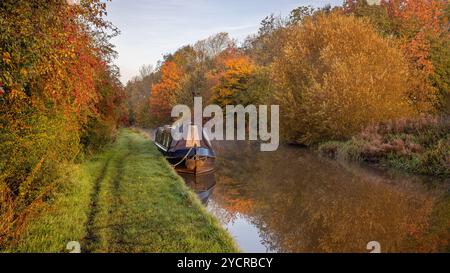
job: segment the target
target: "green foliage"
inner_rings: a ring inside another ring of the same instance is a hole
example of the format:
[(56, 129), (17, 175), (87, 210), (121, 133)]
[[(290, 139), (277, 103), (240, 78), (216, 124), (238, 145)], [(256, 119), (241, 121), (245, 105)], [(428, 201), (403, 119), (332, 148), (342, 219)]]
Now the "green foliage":
[(273, 89), (273, 83), (271, 79), (271, 71), (270, 67), (264, 66), (255, 66), (254, 72), (252, 76), (249, 80), (248, 89), (238, 95), (238, 102), (243, 105), (247, 105), (251, 104), (258, 105), (268, 105), (271, 100), (271, 92)]
[[(395, 30), (399, 28), (395, 25), (398, 23), (389, 18), (388, 10), (384, 6), (380, 5), (370, 5), (364, 0), (360, 1), (347, 1), (347, 6), (345, 6), (347, 12), (357, 17), (361, 17), (368, 18), (375, 27), (383, 36), (387, 36), (395, 34), (397, 37), (398, 33)], [(350, 6), (349, 3), (353, 3)]]
[(432, 44), (431, 51), (431, 59), (433, 63), (434, 67), (434, 72), (431, 76), (432, 81), (439, 91), (439, 104), (438, 106), (441, 111), (447, 114), (450, 114), (450, 39), (442, 39), (434, 40)]
[(111, 141), (116, 132), (116, 125), (114, 122), (110, 123), (107, 121), (96, 119), (90, 119), (85, 126), (80, 141), (84, 148), (86, 153), (92, 154), (100, 150), (100, 148)]
[[(248, 37), (245, 44), (245, 52), (256, 64), (264, 66), (269, 66), (274, 60), (282, 51), (282, 47), (285, 40), (285, 29), (287, 22), (287, 20), (280, 17), (275, 17), (273, 14), (263, 19), (257, 35)], [(292, 18), (298, 18), (299, 15), (292, 15)]]

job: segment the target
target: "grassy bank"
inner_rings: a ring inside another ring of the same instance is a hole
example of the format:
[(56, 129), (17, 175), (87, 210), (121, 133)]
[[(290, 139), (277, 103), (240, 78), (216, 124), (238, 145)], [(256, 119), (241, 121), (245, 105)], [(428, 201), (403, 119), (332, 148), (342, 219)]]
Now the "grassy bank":
[(66, 181), (48, 201), (48, 205), (30, 222), (23, 236), (9, 251), (20, 252), (63, 252), (68, 241), (80, 241), (82, 252), (234, 252), (238, 251), (231, 237), (204, 208), (195, 195), (185, 185), (183, 181), (172, 169), (150, 141), (137, 133), (125, 129), (120, 131), (117, 140), (93, 159), (81, 165), (70, 167), (67, 173)]
[(450, 177), (450, 119), (447, 117), (422, 117), (422, 118), (411, 120), (398, 120), (379, 124), (375, 126), (368, 127), (362, 132), (348, 141), (344, 142), (333, 141), (322, 143), (319, 147), (319, 151), (323, 154), (333, 158), (341, 158), (349, 160), (362, 161), (381, 165), (387, 167), (399, 169), (411, 173), (426, 175), (445, 177)]

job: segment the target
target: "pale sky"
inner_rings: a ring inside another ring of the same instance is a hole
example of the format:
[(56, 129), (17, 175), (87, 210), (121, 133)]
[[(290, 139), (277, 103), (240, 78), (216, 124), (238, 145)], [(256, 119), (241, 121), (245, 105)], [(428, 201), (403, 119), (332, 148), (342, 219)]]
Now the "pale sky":
[(139, 74), (139, 69), (143, 64), (156, 66), (157, 61), (162, 59), (163, 55), (174, 51), (184, 45), (190, 44), (219, 32), (228, 32), (232, 38), (242, 41), (246, 36), (257, 32), (260, 21), (265, 17), (271, 14), (286, 16), (293, 9), (299, 6), (308, 5), (319, 7), (329, 4), (334, 5), (341, 5), (344, 0), (304, 0), (300, 1), (288, 0), (158, 0), (113, 0), (108, 3), (108, 19), (121, 30), (121, 35), (112, 41), (116, 46), (119, 56), (116, 62), (121, 71), (121, 79), (124, 84), (134, 76)]

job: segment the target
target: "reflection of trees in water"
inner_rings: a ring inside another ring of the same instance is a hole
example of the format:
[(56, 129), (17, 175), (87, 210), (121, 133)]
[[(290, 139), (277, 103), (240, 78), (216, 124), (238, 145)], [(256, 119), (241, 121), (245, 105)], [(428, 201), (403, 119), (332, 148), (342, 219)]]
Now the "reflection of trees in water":
[(269, 249), (290, 252), (322, 252), (351, 251), (366, 252), (366, 243), (375, 240), (381, 243), (383, 251), (439, 251), (440, 247), (448, 245), (448, 229), (450, 205), (438, 205), (448, 213), (436, 215), (435, 204), (437, 197), (418, 183), (411, 183), (410, 179), (405, 177), (392, 178), (381, 176), (375, 172), (358, 167), (343, 168), (338, 162), (326, 160), (299, 149), (284, 147), (273, 153), (262, 153), (248, 145), (240, 143), (235, 147), (223, 147), (216, 150), (219, 156), (217, 164), (218, 170), (216, 176), (218, 184), (216, 190), (215, 201), (229, 213), (225, 220), (232, 221), (238, 212), (247, 215), (260, 230)]
[(435, 204), (435, 207), (429, 219), (430, 223), (429, 228), (427, 232), (423, 234), (423, 238), (415, 240), (411, 242), (411, 247), (421, 252), (450, 252), (450, 196), (447, 192), (447, 196), (439, 199)]
[[(253, 172), (258, 172), (259, 166), (254, 164), (255, 158), (251, 156), (254, 152), (254, 148), (243, 141), (237, 142), (223, 142), (221, 146), (215, 147), (216, 154), (220, 154), (216, 161), (216, 166), (217, 170), (216, 175), (216, 181), (220, 181), (215, 198), (228, 212), (227, 217), (221, 219), (226, 223), (234, 221), (236, 217), (236, 213), (240, 213), (246, 215), (250, 215), (253, 207), (252, 189), (248, 187), (249, 185), (243, 182), (253, 179)], [(231, 153), (228, 151), (239, 151), (236, 153)], [(253, 170), (250, 172), (247, 170)]]

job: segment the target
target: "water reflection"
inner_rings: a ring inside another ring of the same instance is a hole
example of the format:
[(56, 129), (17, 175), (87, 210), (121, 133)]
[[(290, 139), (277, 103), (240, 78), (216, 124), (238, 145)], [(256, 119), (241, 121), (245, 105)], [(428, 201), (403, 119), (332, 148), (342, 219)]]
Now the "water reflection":
[[(208, 194), (209, 200), (208, 207), (222, 222), (235, 238), (243, 250), (249, 252), (368, 252), (365, 247), (369, 241), (380, 241), (383, 252), (433, 252), (449, 250), (450, 230), (450, 200), (446, 183), (431, 183), (420, 178), (389, 173), (324, 159), (302, 149), (286, 146), (275, 152), (259, 152), (259, 147), (242, 142), (223, 142), (215, 147), (217, 155), (214, 195)], [(199, 183), (190, 184), (202, 188)]]
[(198, 175), (183, 173), (178, 173), (184, 179), (186, 183), (197, 195), (204, 205), (208, 204), (209, 199), (213, 193), (216, 182), (214, 173), (209, 173)]

